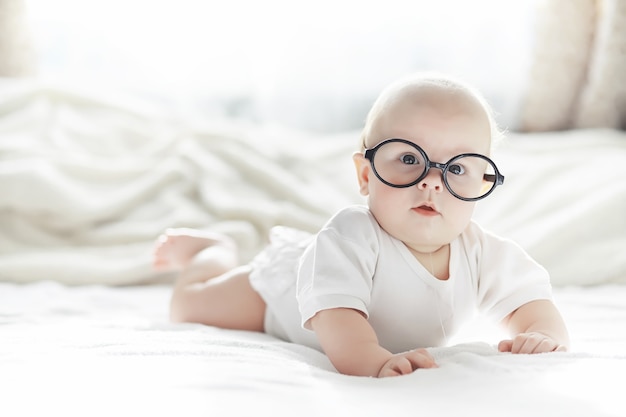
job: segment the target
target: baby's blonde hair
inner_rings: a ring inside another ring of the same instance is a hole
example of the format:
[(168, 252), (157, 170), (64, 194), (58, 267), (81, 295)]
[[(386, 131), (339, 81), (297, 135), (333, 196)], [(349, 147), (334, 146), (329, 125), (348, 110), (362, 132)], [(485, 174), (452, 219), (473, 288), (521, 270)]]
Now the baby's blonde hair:
[[(423, 95), (434, 92), (443, 93), (447, 92), (457, 94), (476, 103), (484, 112), (489, 122), (491, 134), (490, 141), (490, 148), (493, 149), (496, 143), (502, 138), (503, 134), (496, 123), (493, 110), (481, 93), (470, 85), (460, 80), (447, 75), (433, 72), (420, 72), (401, 79), (391, 84), (383, 90), (374, 103), (368, 113), (360, 140), (361, 152), (367, 147), (375, 145), (368, 142), (374, 124), (395, 101), (410, 96)], [(389, 138), (376, 138), (376, 140), (383, 140)]]

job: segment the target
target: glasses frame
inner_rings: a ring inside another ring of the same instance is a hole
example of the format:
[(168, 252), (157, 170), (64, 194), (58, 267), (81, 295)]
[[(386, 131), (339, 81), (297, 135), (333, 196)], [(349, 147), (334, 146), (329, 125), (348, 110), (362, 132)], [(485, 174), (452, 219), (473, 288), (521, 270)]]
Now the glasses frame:
[[(484, 155), (475, 153), (465, 153), (457, 155), (453, 157), (445, 163), (434, 162), (429, 159), (425, 151), (420, 147), (409, 140), (397, 138), (392, 138), (383, 141), (372, 148), (366, 148), (364, 152), (364, 157), (370, 161), (370, 164), (377, 178), (386, 185), (395, 188), (407, 188), (415, 185), (427, 176), (431, 168), (441, 169), (442, 173), (442, 180), (447, 190), (455, 197), (464, 201), (478, 201), (488, 196), (494, 191), (496, 187), (503, 184), (505, 177), (501, 174), (496, 165), (490, 158)], [(415, 180), (407, 184), (401, 185), (391, 183), (382, 178), (376, 169), (374, 162), (374, 158), (377, 151), (386, 144), (393, 142), (400, 142), (411, 146), (419, 152), (425, 161), (425, 168), (423, 173)], [(453, 191), (447, 181), (447, 173), (451, 164), (463, 157), (477, 157), (486, 160), (494, 169), (495, 174), (484, 174), (483, 179), (494, 184), (483, 196), (470, 198), (461, 196)]]

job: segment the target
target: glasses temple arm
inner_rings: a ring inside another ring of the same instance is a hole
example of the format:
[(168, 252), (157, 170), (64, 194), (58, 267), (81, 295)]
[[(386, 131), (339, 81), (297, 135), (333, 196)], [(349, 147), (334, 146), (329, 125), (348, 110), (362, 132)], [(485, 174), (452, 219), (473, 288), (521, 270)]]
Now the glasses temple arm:
[(502, 185), (504, 181), (504, 176), (500, 175), (490, 174), (484, 174), (483, 178), (484, 180), (489, 182), (496, 183), (496, 185)]

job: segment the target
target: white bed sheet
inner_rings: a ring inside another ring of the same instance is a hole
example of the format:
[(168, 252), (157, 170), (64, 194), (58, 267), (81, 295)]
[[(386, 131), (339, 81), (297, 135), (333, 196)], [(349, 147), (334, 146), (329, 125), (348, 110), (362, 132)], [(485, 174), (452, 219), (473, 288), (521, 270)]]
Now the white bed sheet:
[(573, 342), (572, 352), (537, 355), (514, 355), (498, 353), (494, 347), (500, 335), (491, 329), (468, 332), (449, 347), (431, 349), (441, 366), (434, 370), (420, 370), (408, 376), (384, 379), (344, 376), (335, 372), (325, 355), (308, 348), (280, 341), (264, 334), (219, 329), (195, 324), (170, 324), (166, 316), (170, 289), (168, 285), (119, 287), (93, 286), (70, 287), (52, 281), (27, 284), (0, 283), (0, 416), (134, 416), (138, 415), (217, 416), (345, 416), (349, 415), (496, 416), (538, 416), (597, 417), (626, 415), (622, 378), (626, 373), (626, 286), (611, 286), (556, 288), (556, 299), (569, 325)]

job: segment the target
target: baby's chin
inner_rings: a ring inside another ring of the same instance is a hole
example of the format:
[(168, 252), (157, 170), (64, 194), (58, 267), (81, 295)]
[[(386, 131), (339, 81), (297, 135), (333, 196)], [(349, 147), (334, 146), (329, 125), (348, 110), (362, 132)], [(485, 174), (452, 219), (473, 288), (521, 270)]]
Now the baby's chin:
[(425, 230), (420, 233), (404, 233), (396, 238), (400, 240), (413, 251), (423, 254), (427, 254), (434, 253), (441, 249), (450, 245), (450, 243), (459, 237), (462, 231), (444, 230), (436, 227), (429, 230)]

